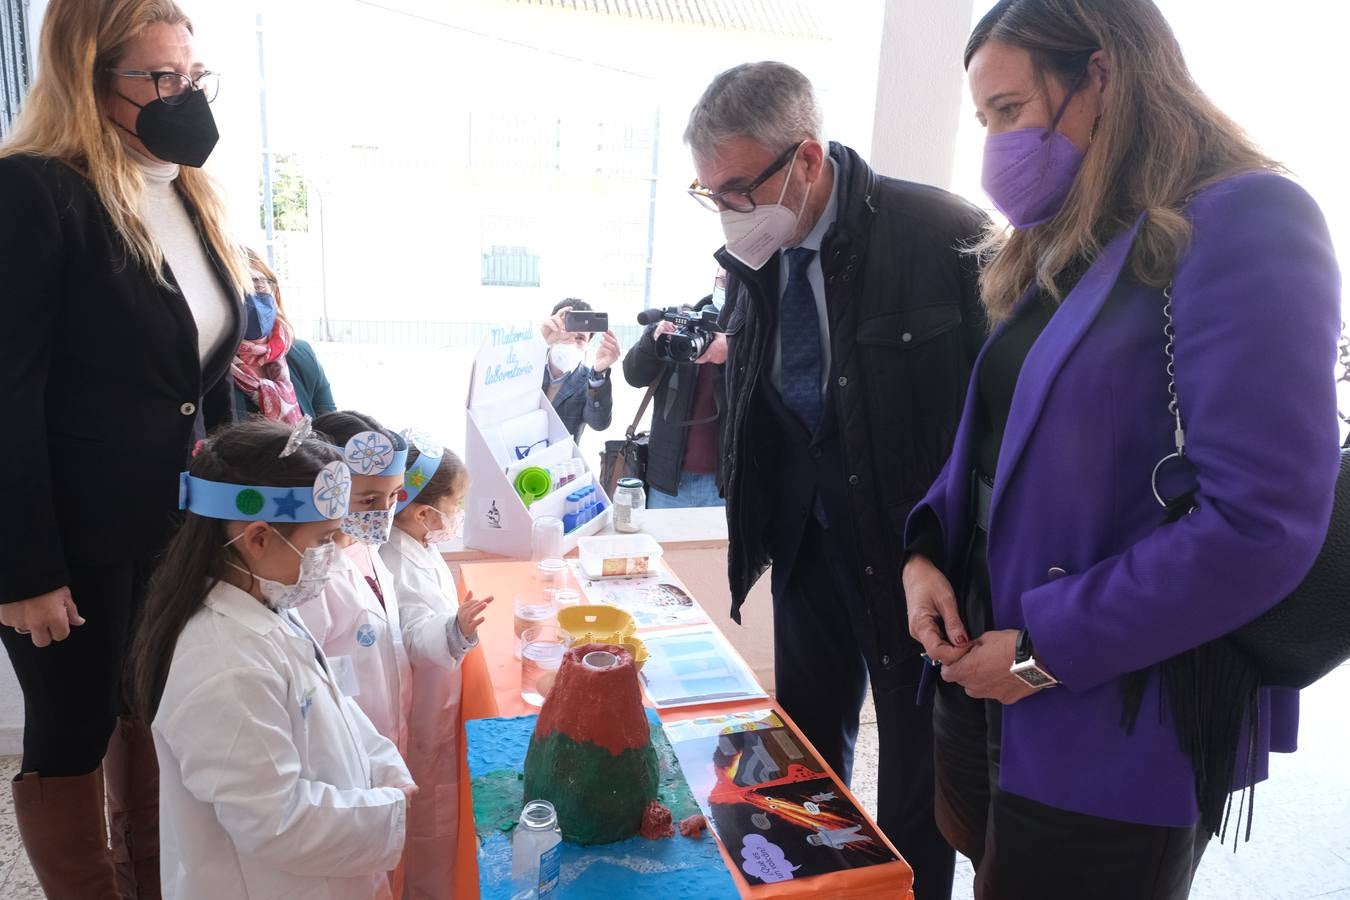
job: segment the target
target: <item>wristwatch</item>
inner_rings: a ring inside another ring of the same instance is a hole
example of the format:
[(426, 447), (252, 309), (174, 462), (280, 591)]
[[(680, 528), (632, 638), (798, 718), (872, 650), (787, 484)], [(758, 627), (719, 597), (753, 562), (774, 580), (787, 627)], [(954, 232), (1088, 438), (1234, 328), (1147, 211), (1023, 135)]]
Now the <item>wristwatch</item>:
[(1033, 655), (1033, 647), (1027, 630), (1022, 629), (1018, 635), (1015, 651), (1015, 658), (1010, 670), (1011, 674), (1019, 678), (1032, 688), (1041, 689), (1057, 686), (1061, 683), (1047, 671), (1039, 666)]

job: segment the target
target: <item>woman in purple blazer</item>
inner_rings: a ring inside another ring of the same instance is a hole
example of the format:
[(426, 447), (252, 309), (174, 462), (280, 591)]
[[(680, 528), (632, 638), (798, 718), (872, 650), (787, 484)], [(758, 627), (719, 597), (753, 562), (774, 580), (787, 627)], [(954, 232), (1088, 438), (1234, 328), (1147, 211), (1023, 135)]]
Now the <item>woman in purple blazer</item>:
[[(1322, 213), (1192, 82), (1171, 30), (1151, 0), (1003, 0), (976, 26), (965, 59), (979, 120), (988, 128), (983, 185), (1013, 227), (990, 241), (981, 291), (996, 328), (977, 363), (951, 460), (910, 519), (904, 577), (911, 633), (940, 668), (935, 714), (938, 823), (950, 842), (975, 862), (978, 898), (1185, 898), (1202, 851), (1221, 821), (1229, 790), (1263, 778), (1268, 750), (1294, 750), (1298, 695), (1273, 692), (1243, 695), (1248, 661), (1210, 652), (1211, 642), (1269, 609), (1303, 580), (1325, 537), (1338, 463), (1334, 368), (1340, 309), (1339, 273)], [(1175, 386), (1185, 427), (1186, 459), (1164, 467), (1164, 494), (1197, 488), (1198, 510), (1168, 525), (1151, 487), (1155, 464), (1174, 450), (1164, 309), (1169, 295), (1175, 331)]]

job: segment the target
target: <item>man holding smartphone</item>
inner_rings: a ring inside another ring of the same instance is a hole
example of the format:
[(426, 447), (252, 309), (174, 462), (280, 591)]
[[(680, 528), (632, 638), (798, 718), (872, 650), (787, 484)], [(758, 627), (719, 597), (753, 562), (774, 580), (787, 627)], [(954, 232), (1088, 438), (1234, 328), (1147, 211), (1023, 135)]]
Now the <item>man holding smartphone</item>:
[[(611, 425), (613, 401), (610, 377), (612, 365), (620, 358), (620, 348), (616, 336), (608, 329), (607, 314), (594, 312), (590, 304), (583, 300), (568, 297), (555, 305), (550, 316), (542, 322), (541, 333), (550, 347), (542, 387), (566, 428), (577, 441), (586, 426), (601, 432)], [(592, 366), (585, 365), (586, 352), (596, 333), (603, 333)]]

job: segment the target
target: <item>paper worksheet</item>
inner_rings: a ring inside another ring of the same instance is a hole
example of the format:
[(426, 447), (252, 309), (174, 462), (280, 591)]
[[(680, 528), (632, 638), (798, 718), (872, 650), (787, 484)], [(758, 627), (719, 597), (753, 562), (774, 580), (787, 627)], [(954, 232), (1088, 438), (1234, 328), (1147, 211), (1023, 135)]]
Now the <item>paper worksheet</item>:
[(657, 708), (666, 708), (767, 697), (742, 659), (714, 626), (706, 625), (644, 635), (643, 640), (650, 656), (639, 673), (648, 696)]

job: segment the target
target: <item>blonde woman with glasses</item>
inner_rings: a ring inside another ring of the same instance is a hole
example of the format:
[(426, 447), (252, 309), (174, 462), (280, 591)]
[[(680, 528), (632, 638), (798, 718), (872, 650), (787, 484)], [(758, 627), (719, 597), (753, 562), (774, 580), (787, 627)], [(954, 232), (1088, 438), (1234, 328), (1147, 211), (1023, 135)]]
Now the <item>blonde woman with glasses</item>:
[(157, 775), (153, 746), (144, 725), (125, 717), (120, 687), (125, 649), (152, 569), (178, 506), (179, 478), (197, 439), (232, 416), (230, 365), (243, 330), (241, 297), (249, 275), (243, 255), (228, 236), (222, 202), (201, 169), (218, 138), (210, 107), (220, 79), (195, 55), (192, 23), (172, 0), (53, 0), (46, 9), (37, 75), (10, 140), (0, 146), (0, 292), (0, 378), (12, 439), (0, 443), (0, 469), (9, 475), (9, 514), (0, 527), (0, 633), (23, 690), (26, 710), (22, 769), (11, 785), (21, 836), (42, 888), (53, 898), (159, 897)]

